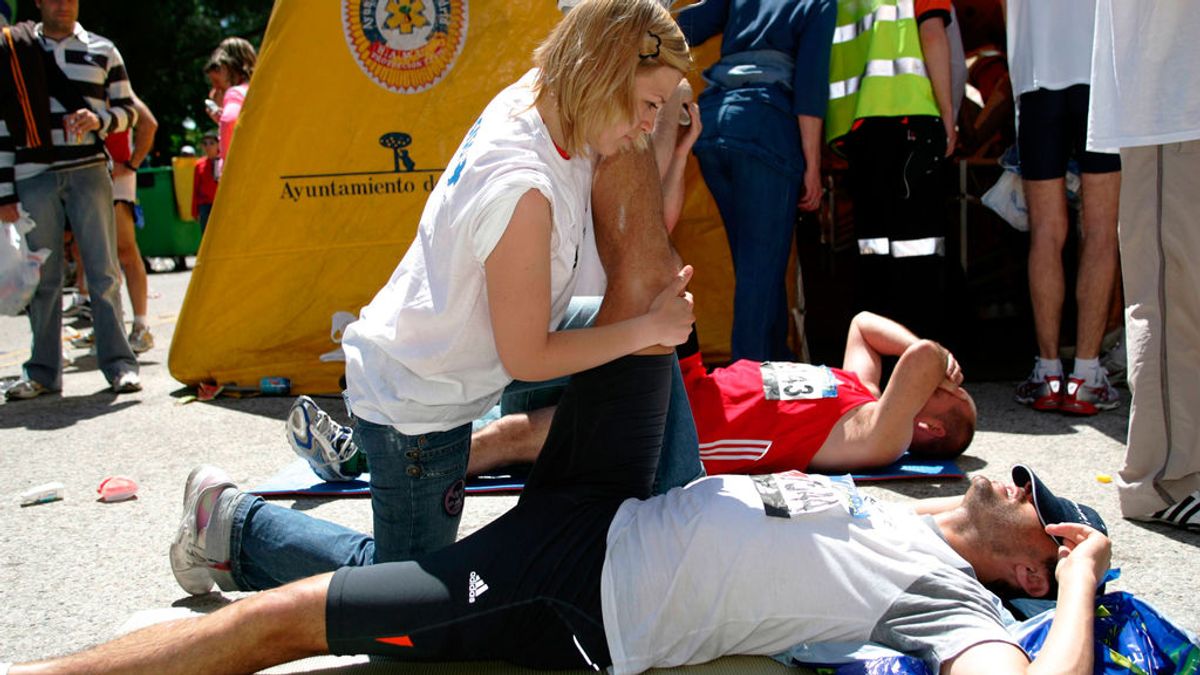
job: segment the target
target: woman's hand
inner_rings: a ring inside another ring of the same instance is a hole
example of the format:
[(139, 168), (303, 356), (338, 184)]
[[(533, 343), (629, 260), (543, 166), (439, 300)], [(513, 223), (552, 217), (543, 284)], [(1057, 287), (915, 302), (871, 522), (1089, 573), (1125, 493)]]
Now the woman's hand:
[(686, 341), (691, 332), (691, 328), (694, 320), (692, 295), (685, 290), (693, 275), (694, 270), (692, 266), (686, 264), (680, 271), (677, 276), (654, 300), (647, 315), (649, 322), (652, 342), (666, 347), (673, 347)]
[(686, 132), (678, 137), (675, 151), (676, 157), (681, 157), (686, 161), (687, 156), (696, 141), (701, 133), (702, 127), (699, 108), (698, 104), (692, 101), (686, 101), (682, 103), (683, 108), (687, 113), (690, 119), (690, 123), (686, 127)]

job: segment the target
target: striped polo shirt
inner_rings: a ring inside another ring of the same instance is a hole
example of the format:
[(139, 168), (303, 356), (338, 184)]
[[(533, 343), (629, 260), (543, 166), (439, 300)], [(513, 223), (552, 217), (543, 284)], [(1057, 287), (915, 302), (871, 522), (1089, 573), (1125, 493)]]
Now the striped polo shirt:
[(136, 123), (136, 112), (133, 106), (133, 91), (120, 53), (111, 41), (97, 34), (88, 32), (77, 21), (72, 35), (57, 41), (44, 37), (42, 23), (37, 24), (36, 30), (46, 51), (52, 53), (60, 69), (73, 83), (100, 121), (100, 129), (86, 133), (77, 143), (68, 143), (63, 124), (65, 115), (71, 113), (52, 95), (50, 102), (50, 120), (53, 151), (53, 159), (49, 165), (29, 161), (25, 147), (18, 145), (4, 121), (0, 118), (0, 205), (18, 201), (15, 189), (15, 181), (32, 177), (46, 170), (64, 170), (87, 166), (107, 161), (103, 140), (106, 135), (128, 129)]

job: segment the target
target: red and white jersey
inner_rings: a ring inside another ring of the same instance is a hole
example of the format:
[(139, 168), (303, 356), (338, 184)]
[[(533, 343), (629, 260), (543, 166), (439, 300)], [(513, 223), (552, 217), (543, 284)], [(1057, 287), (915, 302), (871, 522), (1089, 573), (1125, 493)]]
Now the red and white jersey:
[(808, 364), (741, 360), (707, 374), (698, 353), (680, 360), (685, 385), (700, 441), (700, 457), (708, 474), (761, 474), (805, 469), (820, 448), (839, 419), (848, 412), (876, 398), (851, 371)]

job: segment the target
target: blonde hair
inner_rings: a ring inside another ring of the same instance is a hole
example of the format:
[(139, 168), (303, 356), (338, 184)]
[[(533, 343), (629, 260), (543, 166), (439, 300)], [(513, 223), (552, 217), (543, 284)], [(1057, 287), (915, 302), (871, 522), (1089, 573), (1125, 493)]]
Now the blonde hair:
[(534, 52), (534, 62), (539, 70), (536, 82), (536, 104), (551, 98), (558, 112), (567, 152), (575, 155), (587, 145), (587, 137), (615, 124), (636, 121), (638, 103), (635, 99), (635, 76), (664, 65), (685, 74), (691, 69), (692, 62), (687, 42), (670, 13), (656, 0), (584, 0), (567, 14)]

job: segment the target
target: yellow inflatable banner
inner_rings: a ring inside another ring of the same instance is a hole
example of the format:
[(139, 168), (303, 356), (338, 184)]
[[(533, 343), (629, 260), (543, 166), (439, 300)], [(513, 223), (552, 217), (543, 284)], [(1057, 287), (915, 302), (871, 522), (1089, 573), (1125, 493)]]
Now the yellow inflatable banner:
[[(492, 96), (530, 68), (532, 50), (562, 16), (553, 0), (277, 0), (274, 9), (171, 346), (169, 368), (175, 378), (191, 386), (203, 382), (255, 387), (263, 377), (289, 377), (294, 394), (339, 392), (341, 331), (386, 281), (412, 240), (426, 199), (462, 137)], [(695, 166), (689, 168), (690, 195), (676, 238), (682, 256), (698, 268), (693, 286), (702, 320), (702, 343), (709, 352), (727, 351), (731, 286), (724, 235)]]

